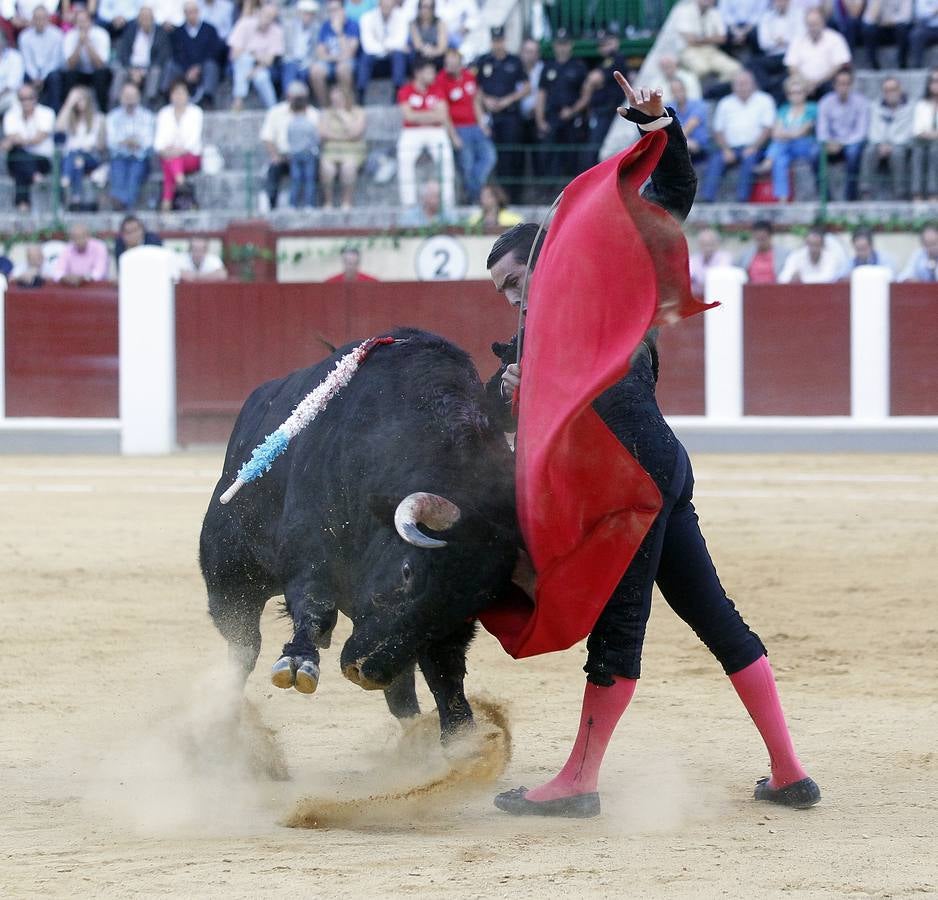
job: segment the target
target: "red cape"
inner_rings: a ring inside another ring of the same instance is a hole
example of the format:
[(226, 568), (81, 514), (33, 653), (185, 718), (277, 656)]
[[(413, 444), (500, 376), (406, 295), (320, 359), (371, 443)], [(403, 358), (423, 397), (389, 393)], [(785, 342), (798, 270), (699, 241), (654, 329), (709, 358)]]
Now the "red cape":
[(707, 308), (691, 296), (687, 246), (679, 224), (664, 209), (641, 198), (638, 191), (652, 172), (667, 142), (666, 134), (655, 131), (624, 152), (583, 173), (565, 189), (532, 277), (525, 333), (516, 453), (518, 519), (538, 579), (534, 604), (520, 589), (479, 617), (513, 657), (520, 658), (568, 648), (588, 635), (659, 511), (662, 501), (655, 483), (613, 435), (591, 407), (593, 400), (627, 373), (633, 352), (650, 326), (688, 316)]

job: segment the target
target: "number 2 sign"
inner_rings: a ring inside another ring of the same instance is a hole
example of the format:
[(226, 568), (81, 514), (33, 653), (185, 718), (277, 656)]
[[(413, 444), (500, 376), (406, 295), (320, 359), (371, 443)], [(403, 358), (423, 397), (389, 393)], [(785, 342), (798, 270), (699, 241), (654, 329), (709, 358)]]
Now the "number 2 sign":
[(439, 280), (459, 280), (464, 279), (468, 268), (468, 257), (462, 242), (449, 235), (435, 235), (422, 243), (418, 248), (415, 259), (415, 268), (418, 279), (422, 281)]

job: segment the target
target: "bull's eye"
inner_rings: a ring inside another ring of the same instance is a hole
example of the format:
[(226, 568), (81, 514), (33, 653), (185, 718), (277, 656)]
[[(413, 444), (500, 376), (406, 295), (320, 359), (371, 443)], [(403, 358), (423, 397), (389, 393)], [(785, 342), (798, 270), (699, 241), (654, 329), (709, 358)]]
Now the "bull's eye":
[(413, 577), (413, 573), (411, 565), (409, 561), (405, 560), (402, 564), (401, 571), (404, 582), (409, 584)]

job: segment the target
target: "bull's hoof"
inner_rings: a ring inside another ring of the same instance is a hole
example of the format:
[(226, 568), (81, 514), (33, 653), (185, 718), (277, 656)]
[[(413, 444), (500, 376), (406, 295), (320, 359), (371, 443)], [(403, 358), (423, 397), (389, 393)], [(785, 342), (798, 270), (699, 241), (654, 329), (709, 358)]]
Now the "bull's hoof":
[(311, 694), (315, 692), (318, 686), (319, 674), (320, 674), (319, 667), (313, 662), (309, 660), (304, 660), (295, 673), (295, 679), (294, 686), (297, 691), (307, 694)]
[(288, 689), (294, 686), (297, 670), (293, 658), (285, 656), (279, 659), (273, 666), (271, 672), (271, 682), (280, 689)]

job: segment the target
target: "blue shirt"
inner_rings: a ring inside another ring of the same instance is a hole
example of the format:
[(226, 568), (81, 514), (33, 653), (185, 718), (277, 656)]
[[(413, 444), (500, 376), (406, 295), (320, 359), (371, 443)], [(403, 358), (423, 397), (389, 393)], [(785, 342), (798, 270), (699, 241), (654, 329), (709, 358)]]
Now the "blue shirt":
[(678, 108), (675, 103), (674, 108), (678, 115), (678, 120), (684, 122), (693, 117), (698, 118), (699, 123), (686, 137), (697, 142), (702, 148), (708, 146), (710, 139), (708, 124), (708, 105), (702, 100), (689, 99), (683, 109)]
[[(322, 25), (319, 34), (319, 43), (324, 44), (330, 57), (336, 57), (340, 55), (340, 47), (337, 35), (333, 28), (331, 21), (327, 19)], [(357, 23), (346, 18), (346, 20), (343, 31), (344, 36), (357, 39), (360, 39), (360, 31)]]

